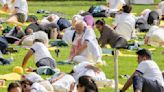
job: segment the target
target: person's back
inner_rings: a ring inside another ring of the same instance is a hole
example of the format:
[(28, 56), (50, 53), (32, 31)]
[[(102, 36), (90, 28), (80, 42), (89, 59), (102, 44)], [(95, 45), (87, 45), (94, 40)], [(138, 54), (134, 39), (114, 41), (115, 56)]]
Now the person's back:
[(21, 13), (25, 14), (26, 18), (27, 18), (28, 9), (28, 5), (26, 0), (15, 0), (14, 5), (14, 7), (18, 7), (19, 8), (17, 12), (17, 13)]
[(163, 78), (162, 73), (159, 68), (157, 64), (152, 60), (147, 60), (145, 61), (140, 63), (137, 69), (138, 70), (143, 73), (143, 77), (151, 80), (156, 81), (162, 86), (164, 86), (164, 82)]
[(38, 61), (43, 58), (50, 57), (48, 58), (52, 58), (52, 57), (49, 51), (48, 52), (48, 48), (42, 43), (40, 42), (36, 42), (32, 45), (32, 49), (33, 49), (35, 53), (35, 55), (36, 59), (35, 57), (36, 61)]
[(129, 24), (129, 26), (130, 24), (133, 29), (135, 26), (135, 17), (131, 14), (132, 8), (132, 6), (128, 5), (124, 5), (122, 8), (122, 13), (117, 15), (116, 14), (115, 20), (113, 24), (116, 28), (118, 24), (122, 22), (125, 22)]
[[(106, 24), (103, 28), (102, 32), (101, 33), (100, 32), (101, 36), (99, 40), (100, 41), (101, 40), (102, 41), (106, 41), (107, 43), (105, 44), (108, 44), (108, 42), (111, 46), (112, 48), (116, 42), (121, 36), (112, 30), (112, 28), (107, 25)], [(105, 38), (106, 37), (106, 39), (102, 39)], [(102, 45), (104, 45), (103, 43)]]
[(116, 19), (115, 17), (117, 25), (118, 23), (125, 22), (131, 25), (132, 28), (134, 28), (135, 24), (135, 18), (132, 14), (128, 13), (122, 13), (118, 15), (116, 15)]

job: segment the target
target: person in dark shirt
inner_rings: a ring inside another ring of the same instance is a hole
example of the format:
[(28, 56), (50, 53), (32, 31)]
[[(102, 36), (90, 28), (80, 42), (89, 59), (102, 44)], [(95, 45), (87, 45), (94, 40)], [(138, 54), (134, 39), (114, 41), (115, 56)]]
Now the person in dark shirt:
[(114, 48), (126, 47), (127, 45), (127, 41), (122, 37), (120, 37), (122, 36), (113, 31), (113, 29), (107, 25), (106, 25), (104, 20), (102, 18), (101, 20), (97, 20), (95, 24), (96, 24), (96, 27), (100, 33), (100, 38), (98, 40), (99, 44), (102, 44), (100, 45), (103, 49), (105, 46), (105, 45), (110, 44), (111, 47)]

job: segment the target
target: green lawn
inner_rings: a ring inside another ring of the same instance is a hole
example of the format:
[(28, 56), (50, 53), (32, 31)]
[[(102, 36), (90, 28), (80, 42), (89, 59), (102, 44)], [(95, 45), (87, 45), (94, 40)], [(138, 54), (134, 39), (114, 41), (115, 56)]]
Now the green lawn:
[[(71, 17), (79, 12), (79, 10), (88, 10), (91, 5), (100, 5), (105, 4), (105, 2), (85, 1), (80, 1), (82, 2), (76, 1), (55, 1), (43, 2), (39, 1), (41, 2), (29, 2), (29, 12), (32, 13), (36, 13), (37, 10), (40, 9), (48, 10), (53, 11), (58, 11), (64, 13), (66, 16), (67, 14), (67, 18), (71, 19)], [(131, 75), (134, 70), (135, 72), (136, 65), (137, 67), (136, 57), (119, 57), (119, 75), (126, 74)], [(18, 66), (22, 64), (21, 63), (27, 51), (27, 50), (24, 49), (18, 46), (13, 46), (19, 50), (19, 52), (17, 53), (12, 54), (14, 58), (14, 63), (13, 61), (11, 65), (4, 66), (0, 66), (0, 74), (2, 75), (4, 74), (11, 73), (14, 66)], [(101, 66), (102, 69), (105, 73), (107, 77), (108, 78), (113, 79), (114, 77), (114, 66), (113, 57), (111, 56), (105, 56), (104, 55), (103, 60), (105, 60), (107, 64), (106, 66)], [(161, 70), (164, 70), (164, 58), (162, 54), (159, 53), (163, 50), (164, 50), (163, 48), (159, 48), (157, 46), (153, 52), (153, 57), (154, 59), (160, 67)], [(62, 60), (66, 60), (68, 56), (69, 52), (69, 47), (65, 48), (63, 47), (64, 48), (59, 48), (61, 51), (60, 56), (57, 58), (55, 55), (54, 51), (51, 51), (52, 56), (56, 59), (56, 61)], [(156, 5), (133, 5), (133, 12), (139, 14), (142, 10), (147, 8), (154, 9)], [(69, 65), (63, 65), (65, 66), (58, 65), (58, 68), (67, 73), (71, 70), (73, 66)], [(99, 90), (101, 91), (99, 92), (114, 92), (114, 89), (110, 88), (104, 88)], [(33, 57), (28, 64), (28, 66), (36, 67), (35, 66)], [(135, 54), (135, 51), (127, 51), (121, 50), (121, 52), (131, 54)], [(120, 83), (123, 84), (126, 82), (126, 79), (123, 79), (119, 78)], [(0, 92), (7, 92), (6, 89), (7, 88), (0, 88)], [(111, 22), (111, 20), (107, 18), (106, 19), (105, 19), (109, 25)], [(36, 14), (39, 18), (40, 19), (41, 19), (43, 15), (37, 14)], [(143, 46), (141, 47), (150, 48), (155, 48), (153, 47), (147, 46)], [(9, 58), (9, 56), (5, 55), (4, 56), (5, 58)], [(132, 92), (132, 87), (131, 89), (126, 92)], [(7, 85), (10, 83), (8, 82), (5, 84)], [(157, 3), (160, 0), (156, 0)], [(3, 15), (4, 17), (7, 15)]]

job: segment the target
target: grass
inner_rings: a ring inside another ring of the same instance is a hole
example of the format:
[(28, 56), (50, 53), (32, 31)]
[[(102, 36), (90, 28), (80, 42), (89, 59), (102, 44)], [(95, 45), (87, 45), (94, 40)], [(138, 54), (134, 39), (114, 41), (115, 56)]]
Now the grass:
[[(105, 5), (105, 2), (87, 1), (80, 1), (82, 2), (76, 1), (54, 1), (44, 2), (46, 1), (40, 2), (42, 1), (36, 2), (31, 2), (30, 0), (29, 5), (29, 12), (35, 14), (36, 12), (37, 10), (41, 9), (53, 11), (58, 11), (64, 13), (68, 19), (71, 19), (71, 17), (79, 12), (79, 10), (88, 10), (91, 5)], [(126, 74), (131, 75), (137, 66), (136, 57), (119, 57), (119, 75)], [(19, 50), (19, 52), (17, 53), (12, 54), (12, 55), (14, 58), (14, 63), (13, 61), (10, 65), (4, 66), (0, 66), (0, 75), (11, 73), (14, 66), (20, 66), (23, 59), (23, 58), (27, 52), (27, 50), (22, 48), (18, 46), (13, 46)], [(113, 79), (114, 77), (114, 66), (113, 57), (111, 56), (105, 56), (104, 55), (103, 60), (105, 60), (107, 64), (106, 66), (101, 66), (102, 70), (104, 71), (107, 77), (108, 78)], [(164, 70), (164, 58), (162, 54), (159, 53), (164, 49), (160, 47), (155, 47), (155, 49), (153, 52), (153, 57), (159, 66), (161, 70)], [(55, 55), (54, 51), (51, 51), (52, 56), (56, 59), (56, 61), (62, 60), (66, 60), (68, 56), (70, 47), (62, 47), (58, 49), (62, 50), (61, 51), (60, 56), (57, 58)], [(144, 9), (148, 8), (151, 9), (155, 9), (155, 6), (157, 5), (133, 5), (133, 12), (137, 13), (137, 15)], [(69, 65), (63, 65), (65, 66), (58, 65), (58, 68), (67, 73), (71, 70), (73, 66)], [(114, 89), (110, 88), (104, 88), (99, 90), (101, 91), (99, 92), (114, 92)], [(27, 65), (30, 66), (35, 67), (34, 60), (32, 57)], [(135, 54), (135, 51), (126, 51), (122, 50), (120, 51), (124, 53)], [(126, 79), (123, 79), (119, 78), (120, 83), (123, 84), (126, 82)], [(108, 19), (110, 18), (105, 18), (105, 19), (107, 22), (107, 24), (111, 24), (112, 20)], [(7, 89), (5, 88), (0, 88), (0, 92), (7, 92)], [(43, 15), (41, 14), (36, 14), (37, 15), (39, 19), (41, 19)], [(148, 46), (143, 46), (141, 47), (148, 48), (154, 48), (154, 47)], [(10, 56), (8, 55), (4, 55), (5, 58), (10, 58)], [(6, 86), (11, 82), (12, 81), (7, 81)], [(132, 87), (131, 89), (126, 92), (132, 92)], [(160, 1), (158, 0), (156, 0), (156, 3)], [(5, 17), (7, 16), (1, 15)], [(99, 33), (97, 32), (96, 32), (97, 34)]]

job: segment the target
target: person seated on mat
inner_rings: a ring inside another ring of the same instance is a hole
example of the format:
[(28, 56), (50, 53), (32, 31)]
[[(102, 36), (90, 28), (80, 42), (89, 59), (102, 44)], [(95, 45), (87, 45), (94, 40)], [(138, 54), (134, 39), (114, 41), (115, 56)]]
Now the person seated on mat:
[(100, 19), (102, 20), (97, 20), (95, 24), (96, 26), (96, 27), (100, 33), (100, 38), (98, 40), (99, 44), (102, 44), (100, 45), (103, 49), (105, 46), (105, 45), (110, 44), (111, 47), (113, 48), (122, 47), (126, 48), (127, 46), (127, 40), (125, 39), (120, 35), (115, 32), (110, 26), (106, 25), (105, 21), (103, 20), (105, 19)]
[(25, 68), (27, 64), (27, 63), (32, 55), (36, 56), (35, 57), (36, 66), (38, 67), (43, 66), (49, 66), (53, 69), (54, 68), (56, 68), (55, 60), (53, 59), (49, 51), (48, 52), (48, 48), (43, 44), (45, 43), (44, 40), (40, 39), (35, 39), (33, 42), (33, 44), (29, 51), (27, 53), (23, 60), (22, 65), (23, 68)]
[(93, 79), (89, 76), (81, 76), (78, 80), (77, 84), (78, 83), (76, 86), (75, 83), (72, 83), (71, 87), (70, 88), (69, 92), (98, 92), (98, 88), (96, 84), (94, 79)]
[(73, 61), (79, 63), (82, 61), (88, 61), (92, 62), (97, 63), (100, 61), (101, 63), (101, 50), (96, 39), (95, 35), (93, 33), (95, 32), (90, 32), (94, 30), (89, 30), (87, 26), (85, 26), (85, 22), (81, 21), (80, 21), (76, 23), (75, 28), (75, 33), (72, 39), (73, 43), (71, 49), (70, 55), (69, 57), (69, 61)]
[[(113, 23), (112, 24), (113, 30), (114, 28), (116, 32), (121, 35), (128, 41), (132, 38), (132, 34), (135, 28), (135, 24), (136, 20), (135, 22), (135, 17), (131, 14), (132, 6), (128, 5), (124, 5), (122, 8), (122, 13), (116, 15)], [(123, 29), (125, 30), (120, 30)], [(122, 25), (124, 26), (121, 26)]]
[(19, 25), (20, 24), (25, 22), (28, 16), (28, 5), (26, 0), (11, 0), (12, 6), (11, 16), (5, 21), (8, 23), (14, 23)]
[(15, 26), (10, 32), (5, 35), (6, 36), (12, 36), (17, 38), (20, 39), (25, 36), (25, 32), (24, 34), (22, 27), (18, 26)]
[(72, 18), (72, 26), (68, 28), (66, 28), (64, 34), (62, 38), (62, 40), (68, 44), (68, 45), (72, 45), (73, 42), (72, 39), (75, 32), (75, 26), (78, 21), (83, 21), (84, 17), (80, 15), (74, 15)]
[(164, 29), (164, 28), (159, 27), (158, 24), (159, 26), (158, 20), (154, 20), (154, 23), (152, 23), (150, 28), (148, 32), (146, 33), (144, 42), (146, 43), (144, 44), (155, 46), (164, 46), (164, 31), (163, 33)]
[(152, 60), (152, 55), (150, 51), (145, 49), (140, 49), (142, 50), (138, 50), (136, 53), (138, 56), (138, 67), (131, 77), (128, 80), (125, 84), (123, 88), (119, 91), (121, 92), (125, 92), (133, 83), (133, 86), (134, 92), (164, 92), (164, 82), (163, 78), (162, 73), (159, 68), (157, 64)]
[(8, 43), (12, 43), (11, 44), (15, 43), (15, 42), (20, 40), (21, 39), (25, 36), (25, 33), (24, 33), (22, 28), (20, 26), (16, 26), (10, 31), (8, 31), (10, 32), (6, 34), (5, 37), (7, 39)]
[(22, 88), (20, 83), (18, 82), (14, 82), (10, 83), (7, 89), (8, 92), (22, 92)]

